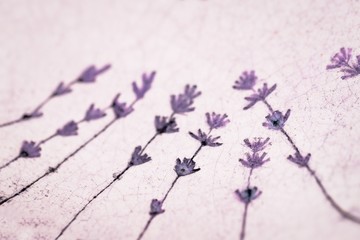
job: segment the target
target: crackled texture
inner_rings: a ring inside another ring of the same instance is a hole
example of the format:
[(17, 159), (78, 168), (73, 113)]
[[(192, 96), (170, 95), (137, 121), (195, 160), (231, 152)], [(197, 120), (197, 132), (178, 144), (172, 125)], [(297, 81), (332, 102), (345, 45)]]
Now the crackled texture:
[[(360, 53), (360, 38), (357, 30), (360, 23), (360, 2), (355, 0), (293, 0), (233, 0), (223, 1), (219, 0), (89, 1), (13, 1), (0, 2), (0, 64), (0, 122), (18, 118), (20, 113), (29, 111), (46, 97), (61, 82), (70, 83), (84, 66), (109, 64), (113, 67), (100, 77), (94, 86), (77, 88), (76, 93), (54, 99), (42, 109), (44, 117), (0, 129), (0, 162), (4, 163), (16, 155), (24, 139), (38, 141), (51, 134), (70, 119), (83, 119), (85, 110), (93, 103), (96, 107), (108, 105), (112, 97), (121, 92), (121, 101), (130, 102), (133, 98), (131, 83), (144, 73), (156, 70), (156, 77), (151, 90), (136, 106), (136, 111), (120, 121), (90, 144), (59, 170), (20, 196), (0, 207), (0, 239), (54, 239), (61, 229), (90, 198), (107, 184), (113, 173), (120, 171), (128, 162), (134, 147), (147, 141), (154, 131), (154, 115), (169, 116), (169, 95), (177, 92), (187, 84), (196, 84), (203, 94), (196, 101), (196, 110), (176, 119), (177, 125), (181, 127), (177, 134), (167, 134), (156, 140), (146, 151), (153, 158), (145, 165), (131, 170), (91, 205), (63, 235), (63, 239), (135, 239), (148, 219), (150, 202), (156, 196), (164, 195), (174, 177), (173, 166), (176, 158), (191, 155), (197, 148), (187, 131), (194, 131), (204, 122), (203, 113), (219, 110), (228, 114), (231, 122), (221, 133), (222, 146), (201, 151), (197, 157), (197, 166), (202, 170), (181, 180), (181, 184), (175, 186), (162, 208), (167, 212), (153, 222), (143, 239), (238, 239), (243, 208), (233, 190), (245, 188), (249, 169), (239, 166), (237, 159), (247, 151), (242, 139), (262, 136), (271, 138), (272, 145), (268, 152), (271, 160), (252, 174), (252, 184), (261, 187), (262, 195), (253, 203), (247, 225), (246, 240), (268, 239), (285, 240), (321, 239), (332, 240), (358, 240), (360, 235), (360, 226), (343, 219), (327, 203), (310, 175), (286, 158), (294, 151), (279, 131), (271, 131), (261, 126), (268, 112), (264, 103), (245, 111), (247, 92), (236, 91), (231, 87), (244, 71), (256, 70), (260, 87), (265, 81), (271, 86), (276, 83), (278, 88), (265, 99), (284, 113), (291, 108), (291, 115), (286, 122), (286, 129), (296, 144), (306, 153), (311, 153), (311, 165), (330, 193), (345, 209), (360, 216), (360, 154), (358, 146), (360, 141), (360, 76), (341, 80), (342, 73), (336, 70), (325, 70), (331, 58), (341, 47), (352, 48), (354, 53)], [(44, 147), (39, 158), (25, 158), (0, 171), (0, 196), (8, 196), (28, 183), (65, 157), (112, 119), (113, 115), (109, 114), (79, 128), (77, 137), (55, 138)]]

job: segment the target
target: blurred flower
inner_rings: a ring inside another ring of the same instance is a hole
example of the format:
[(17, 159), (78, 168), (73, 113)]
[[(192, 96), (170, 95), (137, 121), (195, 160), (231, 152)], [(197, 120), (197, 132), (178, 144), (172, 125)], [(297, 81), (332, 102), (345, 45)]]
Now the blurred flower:
[(27, 113), (23, 114), (22, 119), (25, 119), (36, 118), (40, 117), (44, 114), (38, 110), (36, 110), (31, 113)]
[(66, 94), (71, 92), (72, 91), (70, 87), (71, 86), (65, 86), (65, 85), (62, 81), (53, 92), (52, 95), (53, 96), (58, 96)]
[(268, 141), (269, 143), (270, 138), (269, 137), (264, 140), (261, 139), (263, 138), (254, 138), (252, 142), (250, 142), (250, 140), (248, 138), (244, 139), (244, 142), (248, 148), (249, 147), (253, 152), (258, 152), (264, 150), (266, 148)]
[(287, 159), (296, 164), (300, 166), (301, 167), (303, 167), (307, 165), (310, 159), (311, 155), (310, 153), (305, 156), (307, 157), (303, 157), (299, 152), (297, 152), (293, 155), (295, 156), (289, 155)]
[(189, 175), (196, 172), (200, 170), (200, 168), (194, 169), (196, 163), (192, 160), (184, 157), (182, 162), (179, 158), (177, 158), (175, 167), (174, 169), (178, 176), (184, 176)]
[(215, 142), (219, 139), (220, 139), (220, 136), (214, 137), (213, 137), (210, 135), (206, 134), (206, 133), (201, 131), (201, 129), (199, 129), (197, 134), (192, 133), (194, 132), (189, 132), (190, 136), (197, 140), (204, 146), (216, 147), (221, 145), (223, 144), (219, 142)]
[(270, 161), (270, 158), (265, 159), (267, 153), (263, 152), (261, 156), (260, 154), (256, 152), (251, 154), (247, 153), (246, 154), (246, 160), (243, 159), (239, 159), (243, 166), (250, 168), (256, 168), (261, 166), (266, 162)]
[(340, 68), (345, 66), (349, 66), (349, 60), (351, 59), (352, 53), (351, 55), (352, 49), (350, 48), (346, 48), (342, 47), (339, 52), (334, 55), (331, 59), (331, 64), (327, 65), (326, 69), (329, 69)]
[(108, 64), (99, 69), (96, 68), (96, 66), (92, 65), (85, 69), (80, 75), (77, 80), (79, 82), (87, 83), (91, 83), (96, 81), (96, 77), (111, 68), (111, 66), (112, 65)]
[(112, 107), (115, 114), (116, 118), (120, 118), (125, 117), (133, 111), (133, 108), (131, 107), (127, 107), (125, 102), (123, 103), (119, 102), (118, 99), (120, 95), (121, 94), (117, 94), (114, 99), (111, 106)]
[(154, 79), (156, 73), (157, 72), (153, 71), (148, 75), (145, 73), (143, 73), (142, 78), (142, 86), (138, 86), (136, 82), (133, 82), (132, 84), (133, 90), (135, 94), (137, 99), (139, 99), (143, 98), (145, 94), (151, 87), (151, 85)]
[(41, 149), (36, 143), (32, 141), (28, 142), (29, 141), (23, 141), (20, 151), (20, 156), (22, 157), (29, 158), (33, 158), (40, 157), (41, 155)]
[(235, 192), (236, 194), (243, 203), (248, 204), (252, 201), (259, 197), (260, 196), (262, 192), (257, 189), (259, 188), (255, 187), (249, 187), (244, 190), (240, 191), (241, 190), (236, 190)]
[(168, 119), (168, 117), (164, 117), (156, 116), (155, 119), (155, 126), (157, 133), (161, 134), (164, 133), (171, 133), (178, 132), (179, 130), (179, 128), (177, 126), (177, 124), (175, 118)]
[(210, 116), (210, 113), (206, 113), (207, 123), (210, 129), (215, 129), (226, 126), (230, 121), (228, 118), (227, 114), (222, 114), (224, 115), (218, 114), (217, 114), (214, 112), (212, 112)]
[(134, 150), (132, 154), (131, 159), (129, 163), (130, 166), (139, 165), (140, 165), (147, 162), (151, 160), (151, 157), (149, 156), (145, 153), (143, 155), (142, 151), (142, 147), (141, 146), (137, 146)]
[(283, 128), (286, 122), (290, 115), (290, 109), (288, 109), (284, 116), (282, 113), (283, 112), (277, 111), (273, 112), (273, 113), (266, 116), (267, 123), (266, 121), (265, 123), (264, 121), (263, 126), (273, 130), (279, 130)]
[(176, 96), (175, 95), (171, 95), (171, 107), (174, 113), (180, 114), (183, 113), (194, 111), (195, 109), (192, 105), (194, 101), (195, 98), (201, 95), (201, 92), (196, 90), (197, 86), (195, 85), (191, 86), (186, 84), (184, 93), (180, 94)]
[(61, 136), (70, 136), (77, 135), (78, 126), (76, 122), (75, 121), (71, 121), (66, 124), (60, 129), (57, 130), (57, 134)]
[(258, 101), (263, 101), (275, 90), (277, 85), (275, 84), (270, 88), (269, 89), (267, 83), (264, 83), (262, 89), (258, 89), (257, 92), (248, 97), (245, 97), (245, 100), (249, 101), (249, 104), (242, 109), (246, 110), (250, 108), (255, 105)]
[(89, 121), (98, 119), (103, 117), (106, 116), (106, 113), (102, 110), (98, 108), (95, 108), (94, 104), (91, 104), (87, 111), (86, 112), (84, 119), (85, 121)]
[(162, 209), (162, 202), (156, 199), (152, 199), (151, 205), (150, 206), (150, 210), (149, 214), (153, 216), (155, 216), (159, 214), (166, 212), (164, 211), (166, 210)]
[(246, 71), (245, 70), (239, 78), (239, 80), (236, 80), (234, 85), (233, 88), (239, 90), (249, 90), (253, 88), (256, 83), (257, 78), (258, 79), (254, 71), (249, 71), (251, 72)]

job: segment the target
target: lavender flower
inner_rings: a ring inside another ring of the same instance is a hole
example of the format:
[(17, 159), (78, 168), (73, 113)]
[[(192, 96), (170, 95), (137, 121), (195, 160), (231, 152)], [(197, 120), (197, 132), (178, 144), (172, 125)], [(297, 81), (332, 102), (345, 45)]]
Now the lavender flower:
[(244, 190), (240, 191), (241, 190), (236, 190), (235, 192), (236, 194), (243, 203), (248, 204), (252, 201), (256, 199), (260, 196), (262, 192), (257, 189), (259, 188), (255, 187), (249, 187)]
[(242, 164), (244, 166), (248, 168), (257, 168), (261, 166), (266, 162), (270, 161), (270, 158), (265, 159), (267, 153), (263, 152), (261, 156), (258, 152), (254, 153), (251, 154), (247, 153), (246, 154), (246, 160), (242, 159), (239, 159), (239, 160)]
[(287, 159), (301, 167), (307, 166), (308, 163), (310, 159), (311, 155), (310, 153), (308, 154), (304, 157), (298, 152), (297, 152), (293, 155), (295, 156), (289, 155)]
[(65, 86), (65, 85), (62, 81), (53, 92), (52, 95), (53, 96), (58, 96), (66, 94), (71, 92), (72, 91), (70, 87), (71, 86)]
[(276, 89), (277, 85), (275, 84), (270, 88), (269, 89), (267, 83), (264, 83), (262, 88), (257, 90), (257, 93), (255, 93), (248, 97), (245, 97), (245, 100), (249, 101), (249, 104), (242, 109), (246, 110), (250, 108), (255, 105), (258, 101), (265, 101), (266, 98)]
[(27, 113), (23, 114), (22, 119), (28, 119), (41, 117), (43, 114), (43, 113), (38, 110), (36, 110), (30, 113)]
[(106, 115), (105, 111), (102, 110), (98, 108), (95, 108), (94, 104), (93, 105), (92, 103), (86, 112), (84, 119), (85, 121), (89, 121), (98, 119), (103, 117), (106, 116)]
[(266, 147), (270, 139), (271, 138), (267, 138), (264, 140), (261, 139), (263, 138), (254, 138), (253, 142), (249, 142), (251, 141), (247, 138), (248, 139), (244, 139), (244, 142), (248, 148), (249, 147), (253, 152), (258, 152), (264, 150)]
[(252, 89), (255, 85), (258, 78), (257, 77), (255, 74), (255, 72), (253, 71), (247, 72), (249, 71), (244, 71), (240, 77), (239, 76), (239, 80), (235, 81), (235, 85), (233, 87), (234, 89), (241, 90), (248, 90)]
[(179, 158), (178, 158), (177, 158), (175, 167), (174, 169), (178, 176), (184, 176), (192, 174), (200, 170), (200, 168), (195, 169), (195, 165), (196, 163), (191, 159), (185, 158), (184, 157), (182, 162)]
[(143, 154), (142, 152), (142, 148), (141, 146), (137, 146), (134, 150), (133, 155), (132, 153), (131, 159), (129, 163), (130, 166), (140, 165), (147, 162), (151, 160), (151, 157), (146, 154), (147, 153)]
[(156, 199), (153, 199), (150, 206), (150, 210), (149, 214), (152, 216), (156, 216), (157, 215), (165, 212), (164, 208), (163, 210), (162, 207), (162, 202)]
[(171, 95), (171, 107), (174, 113), (180, 114), (183, 113), (194, 111), (195, 109), (192, 105), (194, 101), (195, 98), (201, 95), (201, 92), (196, 90), (197, 86), (195, 85), (190, 87), (190, 85), (186, 85), (184, 93), (177, 95), (179, 96)]
[(280, 130), (284, 127), (285, 123), (289, 117), (290, 115), (290, 109), (288, 109), (284, 116), (282, 113), (283, 112), (277, 111), (273, 112), (273, 113), (266, 116), (266, 118), (267, 122), (265, 122), (264, 121), (263, 126), (273, 130)]
[(57, 130), (57, 134), (61, 136), (72, 136), (77, 135), (78, 126), (76, 122), (75, 121), (71, 121), (66, 124), (60, 129)]
[(227, 125), (230, 121), (228, 118), (227, 114), (217, 114), (214, 112), (210, 113), (206, 113), (207, 123), (210, 129), (215, 129), (223, 127)]
[(172, 118), (156, 116), (155, 119), (155, 126), (157, 133), (161, 134), (164, 133), (171, 133), (178, 132), (179, 130), (179, 128), (177, 126), (176, 119), (172, 117)]
[(133, 111), (133, 107), (131, 106), (127, 107), (125, 102), (123, 103), (119, 102), (118, 99), (120, 96), (120, 94), (117, 94), (114, 99), (111, 106), (113, 109), (116, 118), (121, 118), (125, 117)]
[(24, 141), (22, 144), (20, 151), (20, 156), (26, 158), (36, 158), (41, 156), (41, 147), (39, 147), (36, 143), (32, 141), (28, 142), (29, 141)]
[(352, 49), (350, 48), (345, 49), (347, 48), (342, 47), (339, 52), (334, 55), (331, 59), (331, 64), (327, 65), (326, 68), (327, 69), (333, 69), (338, 68), (345, 67), (349, 66), (349, 62), (351, 58), (352, 54), (351, 55)]
[(139, 87), (136, 82), (133, 82), (132, 84), (133, 90), (135, 94), (137, 99), (139, 99), (143, 98), (145, 94), (151, 87), (151, 85), (154, 79), (156, 72), (154, 71), (148, 75), (145, 73), (143, 73), (142, 78), (142, 83), (143, 85)]
[(221, 136), (214, 137), (205, 133), (206, 132), (202, 132), (201, 129), (199, 129), (197, 134), (192, 133), (194, 132), (189, 132), (190, 136), (199, 141), (202, 145), (202, 146), (206, 146), (215, 147), (222, 145), (222, 143), (216, 141), (221, 138), (219, 137)]
[(96, 68), (96, 66), (92, 65), (85, 69), (80, 75), (77, 80), (78, 82), (87, 83), (91, 83), (96, 81), (96, 77), (101, 74), (105, 72), (112, 67), (110, 66), (112, 65), (108, 64), (99, 69)]

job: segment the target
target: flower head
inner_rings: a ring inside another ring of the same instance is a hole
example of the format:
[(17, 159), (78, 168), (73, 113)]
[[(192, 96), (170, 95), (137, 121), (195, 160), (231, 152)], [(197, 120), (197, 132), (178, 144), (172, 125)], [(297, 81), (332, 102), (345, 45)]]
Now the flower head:
[(130, 114), (133, 110), (132, 106), (127, 107), (125, 102), (123, 103), (119, 102), (118, 100), (120, 96), (120, 94), (117, 94), (114, 99), (111, 106), (113, 109), (116, 118), (121, 118), (125, 117)]
[(184, 176), (192, 174), (200, 170), (200, 168), (195, 169), (195, 165), (196, 163), (191, 159), (185, 158), (184, 157), (182, 162), (179, 158), (178, 158), (177, 158), (175, 167), (174, 169), (178, 176)]
[(135, 94), (137, 99), (139, 99), (143, 98), (146, 93), (151, 87), (153, 81), (156, 74), (155, 70), (154, 72), (153, 70), (148, 76), (146, 73), (143, 73), (142, 78), (142, 86), (138, 86), (136, 82), (134, 82), (132, 83), (133, 91)]
[(177, 126), (176, 120), (173, 116), (172, 118), (156, 116), (155, 119), (155, 126), (157, 133), (161, 134), (164, 133), (171, 133), (178, 132), (179, 130), (179, 128)]
[(239, 159), (239, 160), (242, 164), (244, 166), (248, 168), (257, 168), (261, 166), (266, 162), (270, 161), (270, 158), (265, 159), (265, 158), (267, 154), (265, 152), (260, 155), (258, 152), (255, 152), (251, 154), (250, 153), (246, 153), (246, 160), (242, 159)]
[(155, 216), (159, 214), (166, 212), (164, 211), (166, 210), (162, 209), (162, 202), (156, 199), (152, 199), (150, 207), (150, 212), (148, 213), (152, 216)]
[(253, 152), (258, 152), (264, 150), (269, 142), (270, 138), (266, 138), (265, 140), (262, 140), (262, 138), (254, 138), (252, 142), (247, 138), (244, 140), (245, 145), (250, 148)]
[(140, 165), (147, 162), (151, 160), (151, 157), (147, 155), (148, 154), (142, 152), (142, 148), (141, 146), (137, 146), (134, 150), (132, 154), (131, 159), (129, 163), (130, 166), (139, 165)]
[(258, 79), (254, 71), (249, 71), (251, 72), (245, 71), (241, 75), (238, 80), (235, 81), (235, 85), (233, 87), (234, 89), (241, 90), (249, 90), (253, 88), (256, 83), (257, 78)]
[(87, 83), (91, 83), (96, 81), (96, 77), (101, 74), (105, 72), (112, 67), (110, 66), (112, 65), (108, 64), (99, 69), (96, 68), (96, 66), (92, 65), (85, 69), (80, 75), (77, 80), (78, 82)]
[(276, 89), (277, 85), (275, 84), (270, 88), (269, 89), (267, 83), (264, 83), (262, 88), (258, 89), (257, 92), (248, 97), (245, 97), (245, 100), (249, 101), (248, 105), (247, 105), (242, 109), (246, 110), (250, 108), (255, 105), (258, 101), (263, 101)]
[(239, 189), (235, 191), (236, 194), (243, 203), (248, 204), (252, 201), (259, 197), (260, 196), (262, 192), (257, 189), (259, 188), (255, 187), (249, 187), (244, 190), (240, 191)]
[(20, 155), (21, 157), (30, 158), (36, 158), (41, 156), (41, 147), (37, 145), (36, 144), (36, 143), (32, 141), (28, 142), (29, 141), (23, 141), (20, 151)]
[(61, 136), (70, 136), (77, 135), (78, 126), (76, 122), (75, 121), (71, 121), (67, 123), (66, 123), (63, 127), (57, 130), (57, 134)]
[(280, 130), (284, 127), (285, 123), (289, 117), (290, 115), (290, 109), (288, 109), (284, 116), (282, 113), (283, 112), (277, 111), (273, 112), (273, 113), (266, 116), (266, 122), (263, 123), (263, 126), (273, 130)]
[(85, 121), (89, 121), (98, 119), (103, 117), (106, 116), (106, 115), (105, 111), (102, 110), (98, 108), (95, 108), (94, 104), (93, 105), (92, 103), (86, 112), (84, 119)]
[(227, 125), (230, 121), (228, 118), (227, 114), (222, 114), (224, 115), (218, 114), (217, 114), (214, 112), (210, 113), (206, 113), (207, 123), (210, 129), (215, 129), (223, 127)]
[(53, 92), (52, 95), (53, 96), (58, 96), (66, 94), (71, 92), (72, 91), (70, 87), (71, 86), (65, 86), (65, 85), (62, 81)]
[(176, 96), (177, 95), (171, 95), (171, 107), (174, 113), (180, 114), (183, 113), (190, 112), (195, 110), (196, 109), (192, 106), (194, 102), (194, 99), (201, 95), (201, 92), (196, 90), (198, 86), (194, 85), (190, 87), (190, 85), (186, 85), (185, 88), (184, 93), (182, 93)]
[(346, 48), (342, 47), (339, 52), (334, 55), (331, 59), (331, 64), (327, 65), (326, 68), (327, 69), (329, 70), (330, 69), (340, 68), (345, 66), (349, 66), (349, 60), (351, 59), (352, 53), (351, 55), (352, 49), (350, 48)]
[(27, 113), (23, 114), (22, 119), (28, 119), (41, 117), (43, 114), (39, 109), (36, 109), (36, 110), (30, 113)]
[(198, 129), (198, 133), (196, 134), (192, 132), (189, 132), (190, 136), (197, 140), (204, 146), (216, 147), (222, 145), (222, 143), (216, 141), (221, 138), (219, 137), (221, 136), (214, 137), (205, 133), (206, 132), (202, 132), (201, 129)]
[(310, 159), (311, 155), (310, 153), (308, 154), (304, 157), (298, 152), (297, 152), (293, 155), (295, 156), (289, 155), (287, 159), (301, 167), (303, 167), (307, 165)]

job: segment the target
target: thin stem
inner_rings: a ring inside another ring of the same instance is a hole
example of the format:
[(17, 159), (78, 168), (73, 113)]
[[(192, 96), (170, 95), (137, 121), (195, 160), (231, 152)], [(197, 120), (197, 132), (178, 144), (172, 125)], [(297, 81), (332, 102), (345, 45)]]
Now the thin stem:
[(274, 113), (274, 111), (272, 107), (266, 100), (266, 99), (261, 100), (263, 101), (263, 102), (267, 107), (271, 113)]
[(245, 235), (246, 225), (247, 215), (248, 207), (249, 203), (245, 203), (244, 208), (244, 210), (242, 220), (242, 224), (240, 236), (240, 240), (244, 240), (245, 239)]
[(21, 117), (22, 118), (18, 118), (18, 119), (7, 122), (0, 124), (0, 128), (12, 125), (26, 120), (28, 119), (25, 119)]
[(202, 143), (197, 149), (191, 158), (191, 160), (193, 160), (201, 150), (204, 145)]
[(171, 185), (170, 186), (170, 187), (161, 201), (163, 203), (164, 203), (170, 192), (172, 190), (176, 183), (179, 178), (179, 176), (177, 176), (173, 181)]
[(95, 139), (107, 130), (117, 119), (116, 118), (111, 121), (84, 143), (60, 162), (54, 167), (49, 167), (49, 170), (39, 177), (21, 189), (17, 192), (10, 196), (0, 201), (0, 205), (2, 205), (12, 199), (18, 196), (24, 192), (42, 179), (51, 174), (56, 172), (61, 166), (75, 155)]
[(300, 152), (298, 148), (295, 144), (294, 142), (287, 132), (282, 128), (281, 131), (286, 137), (288, 141), (292, 146), (296, 152), (300, 154)]
[(43, 144), (47, 142), (58, 135), (59, 134), (55, 133), (50, 136), (40, 141), (37, 145), (37, 146), (41, 146)]
[(159, 134), (159, 133), (156, 132), (150, 139), (142, 149), (139, 154), (141, 155), (146, 149), (149, 145), (150, 143), (154, 141)]
[(247, 187), (248, 189), (250, 185), (250, 181), (252, 174), (254, 168), (251, 168), (249, 174), (247, 181)]
[(309, 165), (306, 165), (306, 168), (311, 175), (312, 176), (313, 176), (317, 184), (321, 190), (326, 199), (337, 212), (343, 217), (355, 223), (360, 224), (360, 218), (346, 211), (339, 206), (339, 205), (331, 196), (327, 191), (321, 180), (320, 180), (315, 171), (311, 169)]
[(1, 170), (7, 167), (13, 163), (14, 162), (18, 160), (21, 156), (20, 154), (8, 162), (1, 166), (0, 165), (0, 170)]
[(121, 172), (108, 184), (103, 188), (88, 201), (73, 217), (60, 232), (55, 239), (55, 240), (59, 239), (70, 226), (85, 209), (98, 197), (111, 186), (118, 180), (119, 180), (122, 175), (131, 167), (129, 165)]
[(139, 235), (137, 239), (138, 240), (142, 239), (142, 238), (150, 225), (153, 220), (156, 216), (157, 215), (151, 215), (143, 229)]
[(34, 113), (38, 111), (50, 101), (53, 97), (53, 95), (51, 95), (49, 96), (35, 108), (31, 113)]

